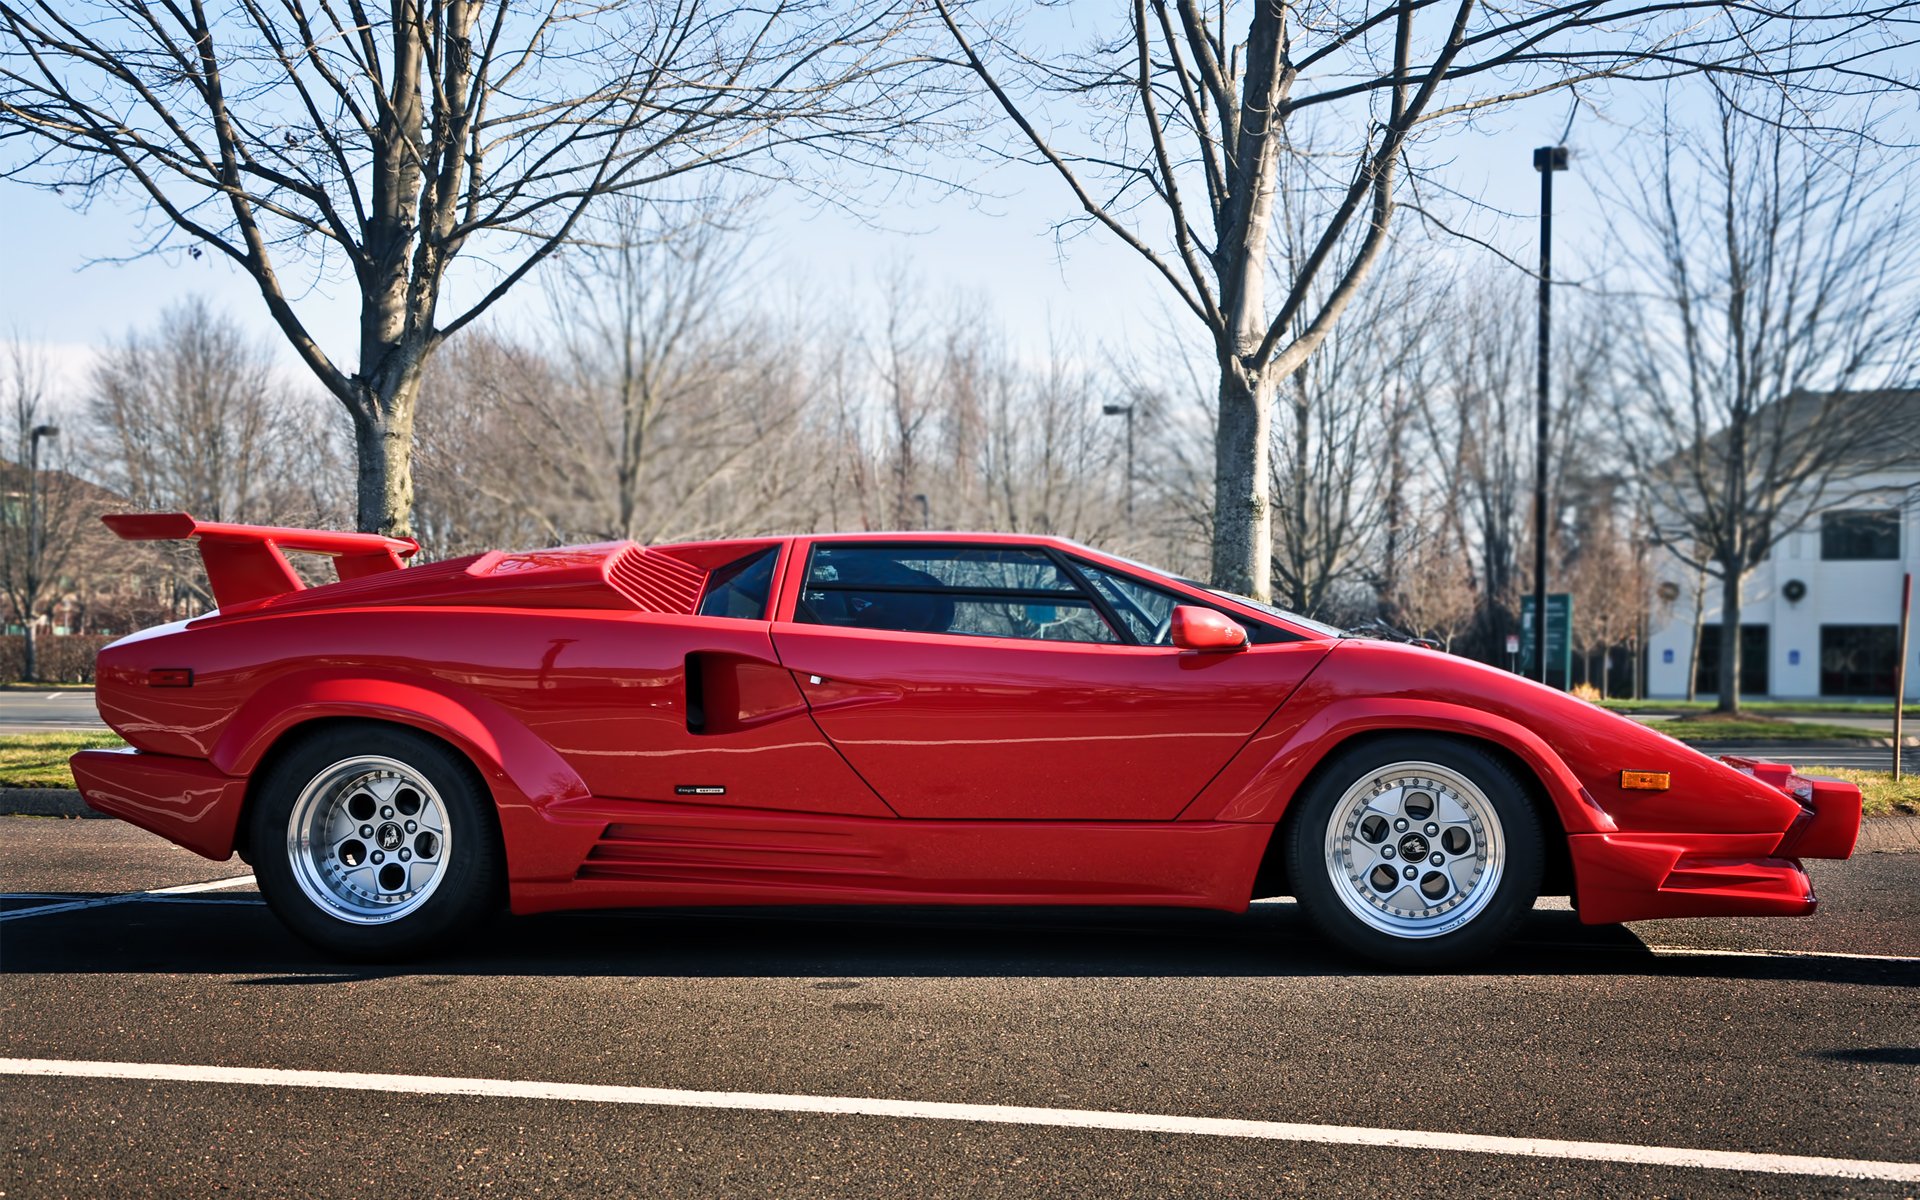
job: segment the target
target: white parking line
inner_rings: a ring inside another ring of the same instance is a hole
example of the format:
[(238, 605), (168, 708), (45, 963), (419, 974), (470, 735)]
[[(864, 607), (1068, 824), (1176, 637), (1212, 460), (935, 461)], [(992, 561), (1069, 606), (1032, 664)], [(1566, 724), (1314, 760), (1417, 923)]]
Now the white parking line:
[(1920, 957), (1803, 950), (1733, 949), (1656, 945), (1649, 944), (1645, 948), (1658, 957), (1681, 957), (1694, 956), (1797, 959), (1806, 958), (1863, 961), (1905, 964), (1920, 964)]
[(1867, 1180), (1920, 1182), (1920, 1163), (1610, 1143), (1155, 1114), (852, 1097), (727, 1092), (495, 1079), (168, 1064), (5, 1058), (0, 1060), (3, 1075), (177, 1082), (645, 1105), (682, 1108), (958, 1121), (1010, 1125), (1195, 1135), (1351, 1146), (1367, 1146)]
[(153, 901), (245, 886), (255, 883), (255, 876), (249, 874), (243, 876), (183, 885), (159, 889), (43, 905), (0, 913), (0, 922), (141, 901)]

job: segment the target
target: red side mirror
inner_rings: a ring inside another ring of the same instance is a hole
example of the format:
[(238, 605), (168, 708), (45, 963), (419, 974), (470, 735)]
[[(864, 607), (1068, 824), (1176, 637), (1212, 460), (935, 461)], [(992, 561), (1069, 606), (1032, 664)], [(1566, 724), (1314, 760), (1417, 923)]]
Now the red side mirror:
[(1173, 609), (1169, 629), (1171, 644), (1184, 649), (1203, 651), (1228, 651), (1244, 647), (1248, 641), (1245, 628), (1216, 610), (1199, 606), (1181, 605)]

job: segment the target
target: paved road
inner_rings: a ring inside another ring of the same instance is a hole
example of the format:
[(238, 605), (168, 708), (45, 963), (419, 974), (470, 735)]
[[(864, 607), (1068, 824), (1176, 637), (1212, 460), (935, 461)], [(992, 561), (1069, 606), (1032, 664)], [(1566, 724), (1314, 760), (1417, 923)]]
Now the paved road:
[[(1811, 713), (1769, 712), (1763, 715), (1767, 718), (1843, 727), (1858, 730), (1862, 736), (1890, 736), (1892, 731), (1891, 702), (1888, 703), (1888, 715), (1881, 716), (1847, 713)], [(1658, 725), (1681, 714), (1669, 713), (1642, 712), (1625, 715), (1642, 724)], [(1920, 732), (1920, 717), (1906, 717), (1903, 731), (1909, 736)]]
[[(1872, 854), (1814, 868), (1825, 906), (1812, 920), (1678, 922), (1589, 930), (1564, 911), (1537, 910), (1521, 945), (1475, 973), (1430, 979), (1359, 969), (1315, 943), (1288, 904), (1260, 904), (1246, 916), (1120, 911), (699, 912), (561, 916), (506, 922), (481, 947), (409, 969), (365, 969), (326, 961), (289, 939), (246, 886), (12, 918), (0, 925), (0, 1054), (14, 1057), (403, 1074), (1170, 1114), (1920, 1163), (1920, 1045), (1913, 1009), (1920, 968), (1920, 854)], [(967, 1121), (199, 1082), (10, 1077), (0, 1087), (0, 1189), (8, 1196), (363, 1195), (948, 1196), (1391, 1195), (1915, 1195), (1916, 1184), (1485, 1153)], [(0, 818), (0, 884), (14, 913), (82, 894), (113, 895), (244, 875), (241, 863), (211, 864), (115, 822)]]
[(91, 688), (30, 691), (14, 689), (0, 690), (0, 734), (39, 732), (69, 729), (105, 729), (96, 709)]
[[(1734, 754), (1758, 759), (1785, 762), (1804, 768), (1823, 766), (1887, 771), (1891, 769), (1892, 747), (1865, 746), (1850, 743), (1786, 742), (1768, 745), (1749, 743), (1699, 743), (1694, 748), (1711, 755)], [(1920, 773), (1920, 748), (1906, 747), (1901, 750), (1903, 771)]]

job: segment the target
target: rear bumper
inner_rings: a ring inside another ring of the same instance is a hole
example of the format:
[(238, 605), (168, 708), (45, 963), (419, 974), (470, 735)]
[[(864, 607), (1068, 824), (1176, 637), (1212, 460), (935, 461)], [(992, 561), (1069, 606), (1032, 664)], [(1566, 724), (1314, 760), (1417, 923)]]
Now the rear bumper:
[(1818, 901), (1800, 858), (1844, 859), (1852, 854), (1861, 823), (1861, 794), (1855, 785), (1840, 780), (1798, 776), (1791, 766), (1729, 756), (1723, 761), (1793, 798), (1801, 810), (1785, 831), (1737, 834), (1616, 832), (1569, 836), (1580, 918), (1590, 924), (1670, 917), (1753, 916), (1798, 916), (1812, 913)]
[(79, 790), (88, 807), (134, 824), (213, 860), (226, 860), (232, 853), (248, 780), (224, 775), (202, 760), (127, 750), (84, 750), (71, 757), (70, 764)]

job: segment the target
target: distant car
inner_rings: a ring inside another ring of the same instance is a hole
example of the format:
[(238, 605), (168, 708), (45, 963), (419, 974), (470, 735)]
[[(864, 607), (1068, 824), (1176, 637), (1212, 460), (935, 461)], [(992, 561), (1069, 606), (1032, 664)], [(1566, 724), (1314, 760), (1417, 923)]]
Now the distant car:
[[(77, 753), (72, 768), (87, 802), (217, 861), (237, 852), (252, 865), (266, 900), (290, 929), (326, 950), (363, 958), (415, 955), (444, 945), (495, 912), (665, 905), (922, 904), (1180, 906), (1241, 911), (1256, 897), (1292, 895), (1327, 938), (1364, 956), (1414, 968), (1459, 963), (1499, 946), (1541, 893), (1568, 894), (1589, 924), (1655, 917), (1810, 914), (1816, 899), (1798, 859), (1848, 857), (1861, 820), (1858, 789), (1769, 764), (1716, 760), (1614, 714), (1497, 669), (1415, 646), (1362, 638), (1057, 538), (1006, 534), (900, 533), (779, 537), (643, 547), (629, 542), (472, 556), (401, 570), (414, 544), (376, 536), (203, 523), (181, 513), (108, 516), (123, 538), (198, 540), (219, 610), (126, 637), (98, 655), (99, 711), (132, 748)], [(282, 551), (331, 555), (341, 581), (305, 588)]]

